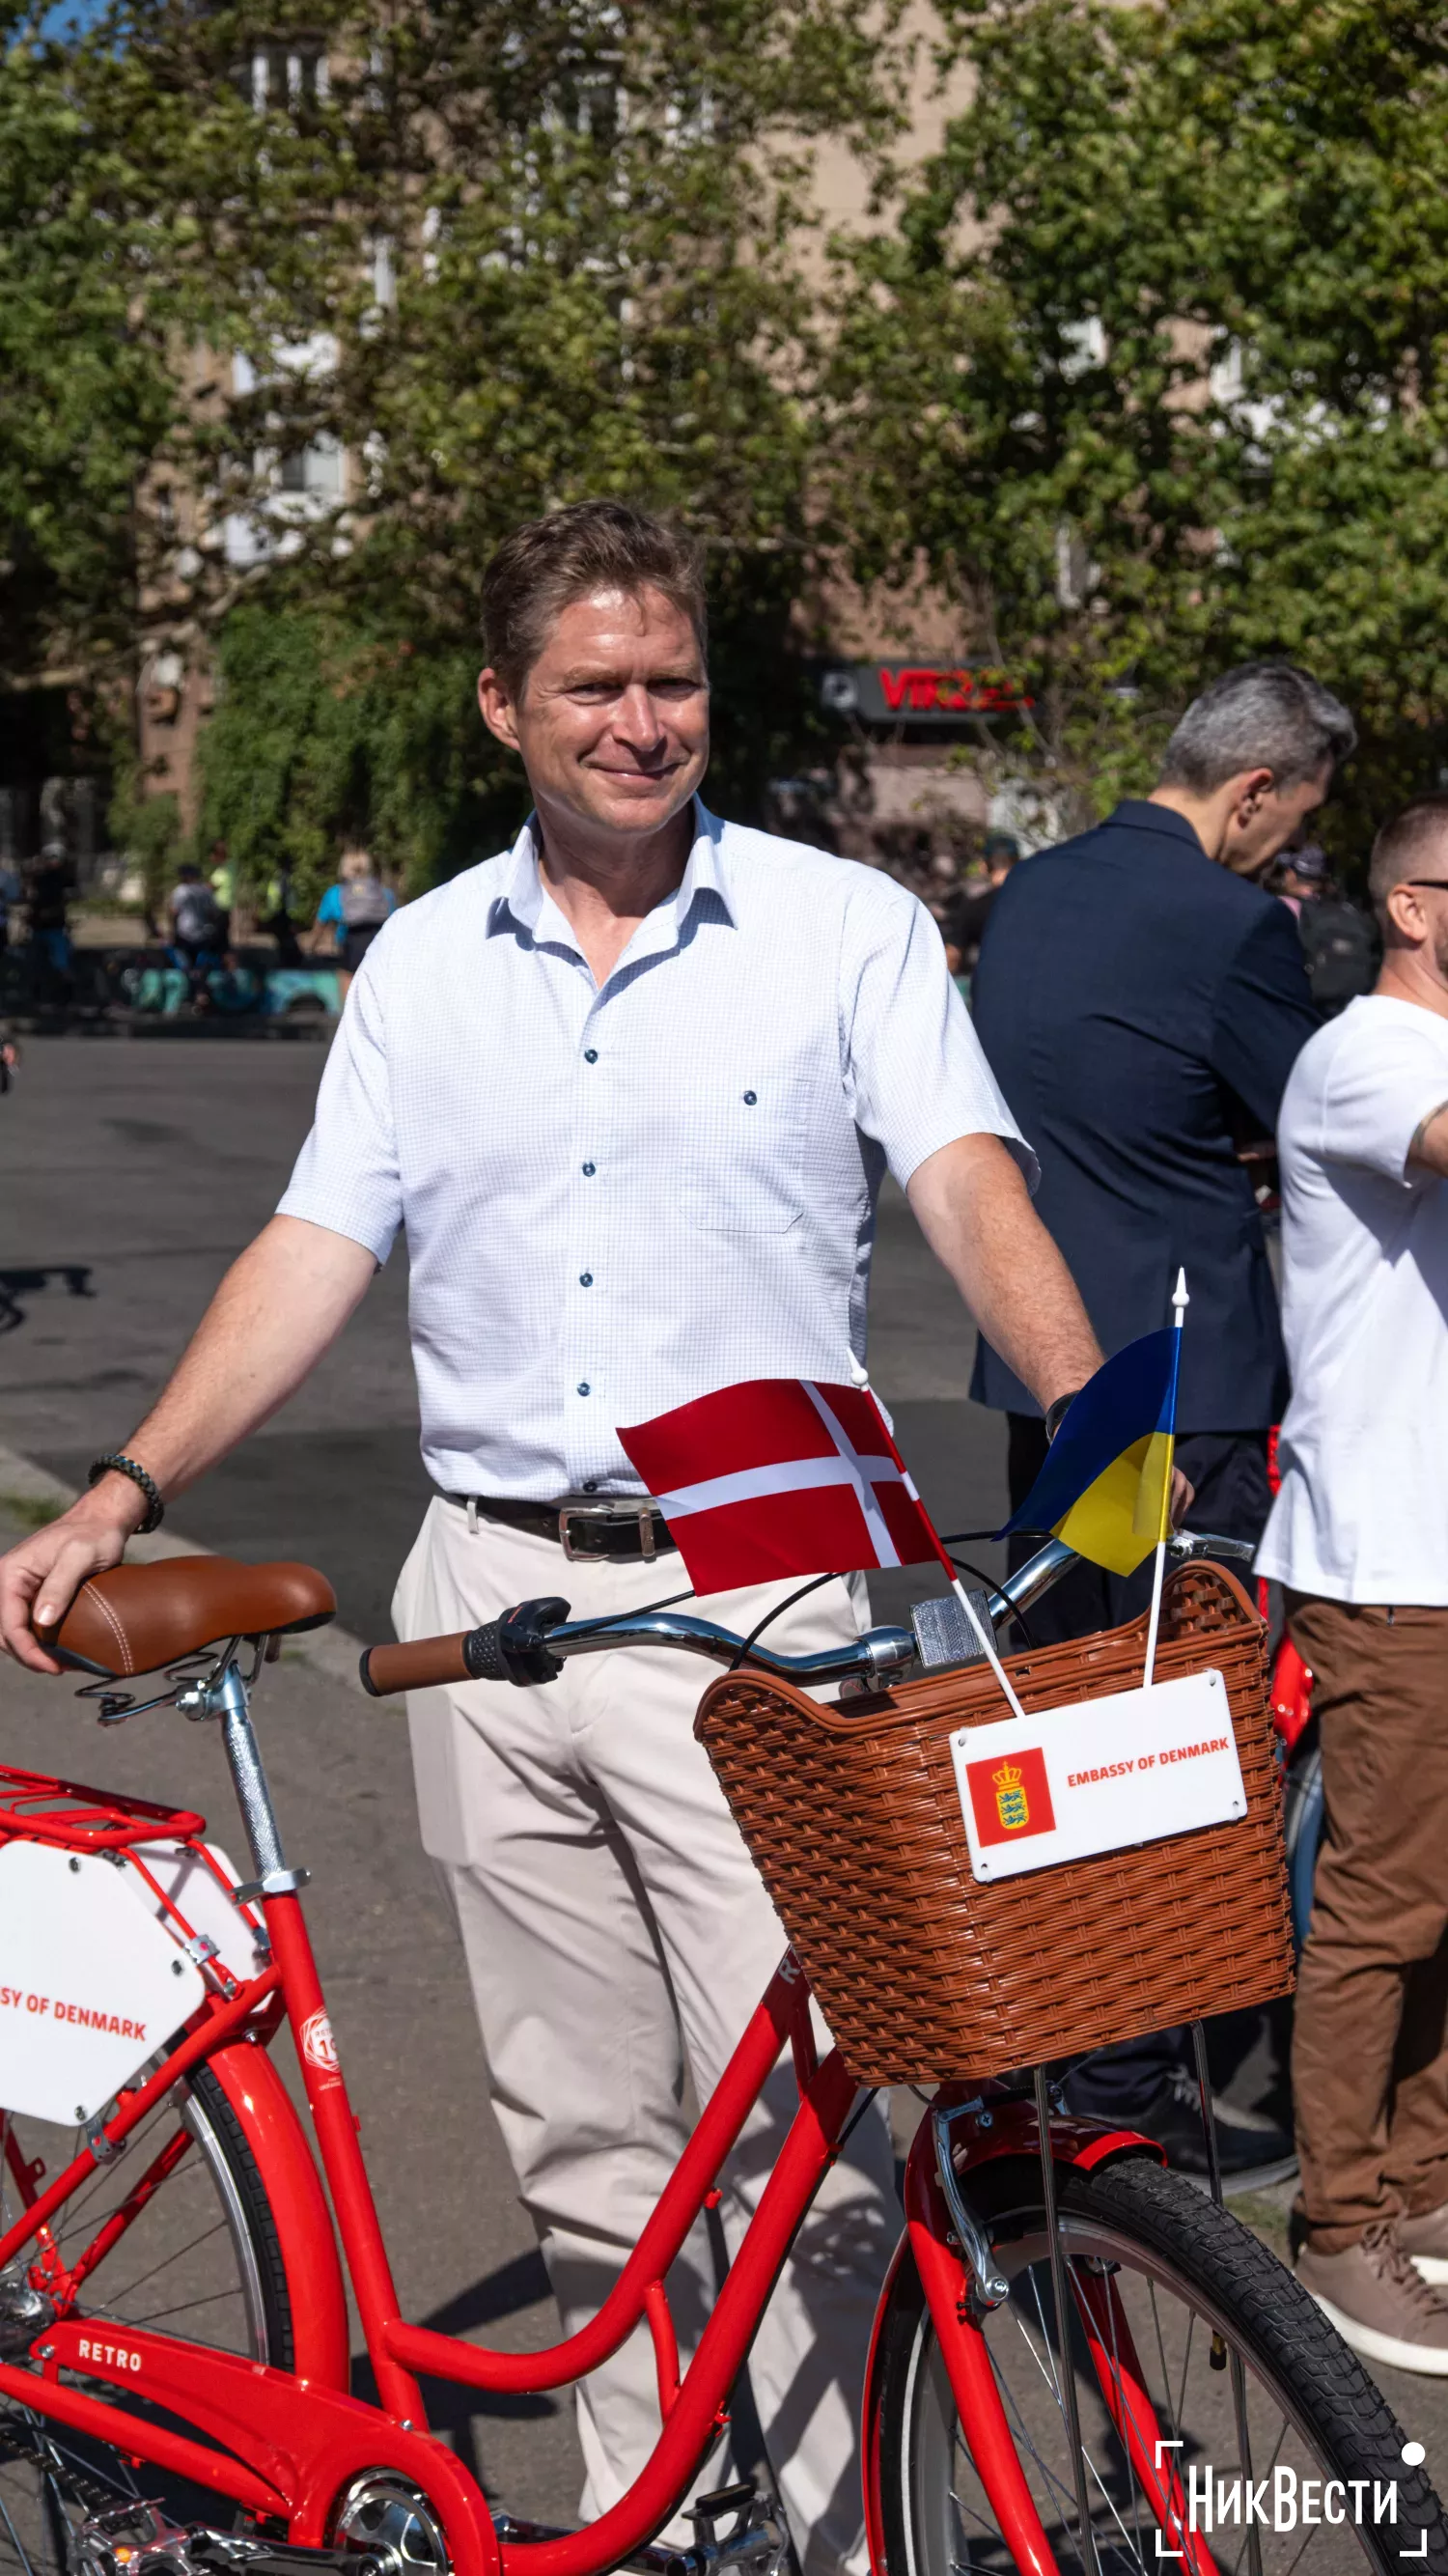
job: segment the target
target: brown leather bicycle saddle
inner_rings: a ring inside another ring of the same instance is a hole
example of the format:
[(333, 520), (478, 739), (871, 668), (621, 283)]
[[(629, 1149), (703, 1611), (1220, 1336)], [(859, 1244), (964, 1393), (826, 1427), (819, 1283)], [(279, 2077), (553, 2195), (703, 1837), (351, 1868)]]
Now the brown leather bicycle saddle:
[(254, 1565), (216, 1555), (169, 1558), (149, 1565), (120, 1566), (86, 1580), (57, 1629), (42, 1636), (42, 1642), (66, 1660), (113, 1678), (150, 1672), (230, 1637), (292, 1632), (320, 1626), (336, 1615), (336, 1596), (323, 1574), (294, 1561)]

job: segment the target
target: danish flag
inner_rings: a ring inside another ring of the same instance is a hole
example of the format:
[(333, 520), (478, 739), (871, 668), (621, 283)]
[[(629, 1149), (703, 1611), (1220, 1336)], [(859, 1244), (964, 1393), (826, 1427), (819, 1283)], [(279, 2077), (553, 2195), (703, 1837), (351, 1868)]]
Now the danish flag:
[(953, 1570), (875, 1399), (863, 1388), (795, 1380), (755, 1380), (728, 1387), (619, 1433), (620, 1443), (665, 1517), (697, 1594), (703, 1595), (778, 1579), (936, 1561)]

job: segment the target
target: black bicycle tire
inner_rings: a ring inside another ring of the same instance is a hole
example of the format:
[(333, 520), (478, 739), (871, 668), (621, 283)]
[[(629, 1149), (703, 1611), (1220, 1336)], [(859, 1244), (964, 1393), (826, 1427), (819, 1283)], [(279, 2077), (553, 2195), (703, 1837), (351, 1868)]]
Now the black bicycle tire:
[[(1088, 2174), (1057, 2171), (1060, 2215), (1095, 2216), (1178, 2270), (1184, 2284), (1213, 2303), (1266, 2383), (1283, 2395), (1332, 2476), (1396, 2481), (1401, 2520), (1391, 2528), (1391, 2548), (1368, 2527), (1359, 2535), (1384, 2576), (1401, 2576), (1408, 2561), (1431, 2576), (1448, 2576), (1448, 2531), (1443, 2508), (1423, 2469), (1403, 2464), (1404, 2432), (1364, 2366), (1290, 2272), (1236, 2217), (1178, 2175), (1136, 2156)], [(908, 2257), (898, 2271), (881, 2339), (878, 2458), (885, 2561), (891, 2576), (913, 2576), (903, 2481), (909, 2474), (906, 2398), (927, 2376), (911, 2367), (915, 2338), (930, 2327), (918, 2275)], [(992, 2230), (1007, 2219), (1044, 2224), (1039, 2169), (1033, 2160), (1004, 2160), (970, 2175), (971, 2201)], [(1425, 2551), (1401, 2552), (1426, 2534)]]
[(291, 2298), (280, 2235), (260, 2167), (242, 2125), (216, 2075), (203, 2063), (194, 2070), (189, 2085), (206, 2117), (227, 2164), (245, 2219), (259, 2279), (267, 2348), (263, 2358), (273, 2367), (289, 2371), (294, 2365), (295, 2347)]

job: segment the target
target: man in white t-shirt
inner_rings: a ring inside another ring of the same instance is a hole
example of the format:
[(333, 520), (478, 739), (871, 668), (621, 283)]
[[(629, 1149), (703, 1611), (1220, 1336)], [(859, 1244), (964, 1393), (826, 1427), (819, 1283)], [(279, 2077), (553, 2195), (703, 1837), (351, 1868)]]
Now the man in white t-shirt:
[(1401, 2368), (1448, 2376), (1448, 2271), (1448, 1186), (1448, 795), (1414, 802), (1377, 836), (1369, 879), (1385, 942), (1377, 987), (1308, 1041), (1287, 1084), (1279, 1128), (1283, 1202), (1284, 1330), (1294, 1391), (1281, 1434), (1282, 1485), (1258, 1556), (1258, 1571), (1284, 1583), (1289, 1633), (1314, 1674), (1328, 1820), (1297, 1998), (1292, 2070), (1301, 2168), (1299, 2276), (1359, 2352)]

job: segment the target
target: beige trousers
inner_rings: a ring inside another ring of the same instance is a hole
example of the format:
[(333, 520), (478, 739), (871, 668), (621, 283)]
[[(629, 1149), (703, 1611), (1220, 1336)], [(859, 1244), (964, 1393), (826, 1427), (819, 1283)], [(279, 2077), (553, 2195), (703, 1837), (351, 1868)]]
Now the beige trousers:
[[(787, 1945), (691, 1724), (715, 1668), (695, 1658), (638, 1648), (574, 1660), (546, 1687), (479, 1684), (412, 1695), (409, 1710), (423, 1844), (443, 1867), (463, 1939), (499, 2123), (544, 2254), (566, 2334), (578, 2330), (603, 2304), (686, 2142), (685, 2071), (706, 2100)], [(750, 2382), (766, 2446), (806, 2576), (865, 2570), (858, 2418), (873, 2313), (900, 2221), (883, 2103), (876, 2102), (859, 2123), (803, 2224), (750, 2354)], [(401, 1637), (464, 1629), (525, 1598), (562, 1593), (580, 1618), (640, 1606), (686, 1589), (677, 1554), (651, 1564), (565, 1560), (556, 1544), (484, 1521), (471, 1534), (463, 1508), (434, 1500), (400, 1579), (393, 1611)], [(643, 2328), (578, 2390), (578, 2428), (587, 2471), (581, 2513), (589, 2519), (615, 2503), (645, 2462), (660, 2429), (651, 2341)], [(772, 2077), (721, 2179), (723, 2233), (732, 2252), (763, 2189), (798, 2100), (787, 2057)], [(864, 1587), (833, 1581), (785, 1615), (769, 1634), (784, 1651), (811, 1651), (858, 1632)], [(668, 2288), (685, 2356), (694, 2348), (715, 2294), (715, 2267), (702, 2223), (675, 2264)], [(687, 1604), (743, 1635), (785, 1585)], [(695, 2484), (703, 2492), (733, 2473), (717, 2450)]]

